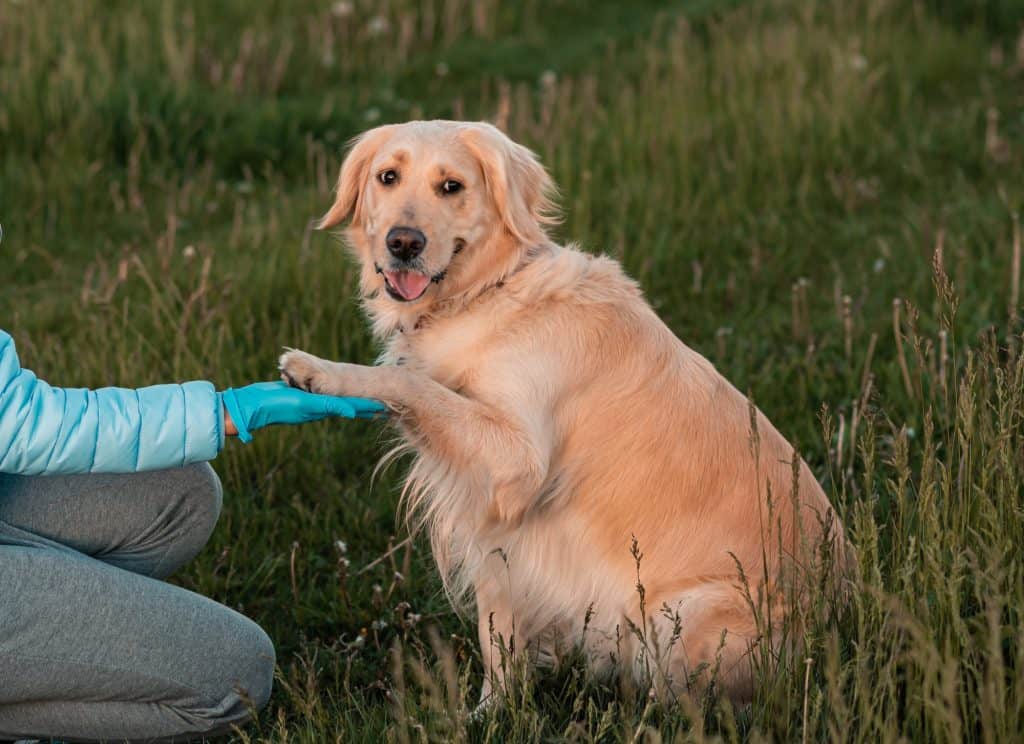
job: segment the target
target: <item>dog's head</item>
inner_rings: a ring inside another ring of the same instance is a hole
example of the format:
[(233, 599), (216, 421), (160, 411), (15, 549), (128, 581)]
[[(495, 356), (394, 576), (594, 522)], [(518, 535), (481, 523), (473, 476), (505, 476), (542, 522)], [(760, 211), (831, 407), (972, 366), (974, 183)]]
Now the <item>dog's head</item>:
[(488, 124), (438, 121), (382, 126), (362, 134), (354, 142), (342, 166), (334, 204), (318, 225), (323, 230), (350, 220), (346, 235), (362, 264), (362, 290), (376, 312), (387, 311), (395, 318), (405, 309), (426, 313), (433, 303), (461, 295), (470, 295), (500, 280), (517, 266), (525, 249), (548, 242), (544, 227), (553, 222), (552, 181), (533, 153)]

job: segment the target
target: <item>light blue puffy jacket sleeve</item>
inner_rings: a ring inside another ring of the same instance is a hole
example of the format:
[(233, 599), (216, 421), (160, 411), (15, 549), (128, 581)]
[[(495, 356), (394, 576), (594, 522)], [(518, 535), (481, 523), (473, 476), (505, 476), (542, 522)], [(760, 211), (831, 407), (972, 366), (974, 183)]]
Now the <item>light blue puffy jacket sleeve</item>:
[(12, 337), (0, 329), (0, 473), (28, 474), (121, 473), (171, 468), (213, 459), (223, 446), (221, 402), (211, 382), (160, 385), (138, 389), (107, 388), (96, 390), (54, 388), (20, 366)]

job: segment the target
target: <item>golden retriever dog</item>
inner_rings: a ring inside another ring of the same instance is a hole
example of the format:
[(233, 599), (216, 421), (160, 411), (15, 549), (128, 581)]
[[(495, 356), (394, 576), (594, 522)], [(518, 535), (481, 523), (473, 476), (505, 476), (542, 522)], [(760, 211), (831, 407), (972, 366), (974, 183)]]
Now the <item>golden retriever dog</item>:
[(319, 224), (325, 229), (349, 222), (344, 236), (361, 264), (361, 293), (374, 333), (386, 347), (378, 367), (337, 363), (292, 350), (279, 360), (284, 379), (318, 393), (376, 398), (390, 407), (407, 448), (416, 452), (404, 492), (412, 513), (429, 532), (435, 558), (449, 594), (457, 600), (474, 594), (485, 675), (483, 698), (502, 682), (504, 659), (543, 660), (570, 646), (580, 648), (597, 669), (617, 664), (671, 695), (709, 684), (740, 702), (753, 694), (752, 650), (792, 604), (776, 600), (788, 565), (807, 567), (845, 540), (817, 479), (774, 426), (703, 357), (673, 336), (616, 261), (554, 243), (546, 229), (554, 220), (553, 183), (535, 155), (489, 124), (431, 121), (377, 127), (357, 138), (341, 168), (336, 200)]

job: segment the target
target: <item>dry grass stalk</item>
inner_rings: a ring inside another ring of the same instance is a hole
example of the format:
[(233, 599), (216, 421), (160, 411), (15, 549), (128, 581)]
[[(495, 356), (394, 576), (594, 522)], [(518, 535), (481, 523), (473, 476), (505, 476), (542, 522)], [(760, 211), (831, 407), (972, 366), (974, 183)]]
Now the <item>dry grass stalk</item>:
[(893, 310), (892, 315), (892, 324), (894, 336), (897, 348), (897, 356), (905, 391), (907, 395), (913, 397), (913, 388), (909, 370), (903, 345), (903, 336), (901, 328), (901, 309), (903, 305), (903, 301), (899, 298), (895, 298), (892, 303)]
[(1017, 323), (1019, 303), (1021, 260), (1021, 234), (1019, 216), (1015, 211), (1012, 216), (1013, 224), (1011, 278), (1010, 298), (1008, 312), (1011, 328), (1015, 327)]

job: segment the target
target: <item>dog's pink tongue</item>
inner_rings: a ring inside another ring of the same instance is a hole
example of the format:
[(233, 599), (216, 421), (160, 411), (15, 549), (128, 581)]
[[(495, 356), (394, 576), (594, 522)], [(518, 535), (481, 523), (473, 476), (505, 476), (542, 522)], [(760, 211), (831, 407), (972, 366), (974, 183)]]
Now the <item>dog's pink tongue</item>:
[(387, 276), (389, 281), (402, 297), (407, 300), (414, 300), (421, 296), (429, 283), (429, 277), (417, 272), (403, 271), (396, 272), (388, 272)]

